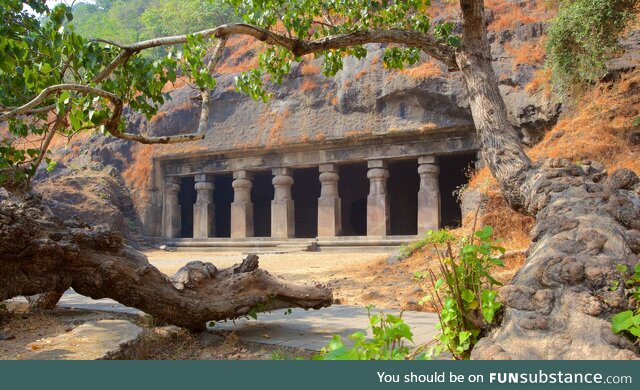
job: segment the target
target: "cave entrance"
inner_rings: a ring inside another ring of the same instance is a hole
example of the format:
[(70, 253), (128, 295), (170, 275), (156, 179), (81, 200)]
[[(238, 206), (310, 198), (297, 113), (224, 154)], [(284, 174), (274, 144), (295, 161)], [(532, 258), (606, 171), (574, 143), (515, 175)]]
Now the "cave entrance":
[(225, 174), (223, 175), (216, 175), (214, 179), (215, 188), (213, 194), (213, 200), (215, 207), (215, 237), (230, 237), (231, 211), (231, 203), (234, 197), (234, 191), (232, 186), (233, 178), (231, 174)]
[(338, 187), (341, 200), (342, 220), (342, 236), (367, 236), (367, 198), (369, 190), (369, 181), (367, 177), (368, 168), (366, 163), (356, 163), (354, 164), (345, 164), (340, 166), (340, 178)]
[(272, 174), (265, 172), (263, 173), (255, 173), (253, 177), (253, 184), (251, 192), (251, 197), (253, 205), (254, 223), (254, 237), (271, 237), (271, 202), (274, 197), (274, 188), (272, 184)]
[(184, 177), (180, 179), (180, 190), (178, 196), (181, 212), (181, 238), (193, 238), (194, 205), (196, 201), (197, 194), (195, 188), (195, 180), (193, 176), (188, 177)]
[(476, 152), (471, 154), (465, 154), (446, 156), (440, 156), (438, 159), (438, 164), (440, 168), (439, 182), (441, 198), (441, 227), (449, 227), (453, 228), (460, 227), (462, 223), (462, 213), (460, 203), (458, 197), (459, 190), (468, 183), (470, 170), (474, 169), (477, 158)]
[(389, 178), (387, 184), (389, 200), (390, 235), (417, 235), (418, 229), (417, 223), (418, 207), (418, 194), (420, 183), (420, 179), (418, 171), (418, 159), (407, 160), (392, 161), (388, 162)]
[(321, 190), (321, 184), (319, 180), (319, 168), (315, 168), (293, 169), (293, 175), (294, 183), (292, 187), (292, 197), (295, 209), (294, 215), (295, 227), (295, 238), (313, 238), (317, 237), (318, 231), (317, 227), (318, 215), (318, 200)]

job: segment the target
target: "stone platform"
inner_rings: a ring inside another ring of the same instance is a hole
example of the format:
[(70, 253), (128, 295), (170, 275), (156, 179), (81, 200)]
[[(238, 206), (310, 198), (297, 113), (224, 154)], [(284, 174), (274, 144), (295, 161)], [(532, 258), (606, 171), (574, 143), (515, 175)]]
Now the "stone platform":
[[(328, 308), (307, 311), (300, 309), (293, 309), (290, 314), (285, 314), (285, 310), (277, 310), (270, 313), (258, 313), (258, 320), (244, 319), (216, 323), (209, 329), (214, 330), (235, 332), (241, 341), (278, 347), (302, 349), (312, 351), (318, 351), (330, 342), (334, 334), (339, 334), (348, 345), (348, 336), (354, 332), (367, 330), (367, 336), (373, 336), (368, 328), (369, 324), (366, 308), (346, 305), (335, 305)], [(103, 311), (108, 311), (140, 315), (144, 313), (137, 309), (127, 307), (109, 299), (92, 300), (69, 289), (58, 303), (58, 307)], [(414, 335), (414, 343), (417, 345), (431, 341), (437, 333), (435, 326), (438, 319), (436, 313), (429, 313), (406, 311), (402, 315), (406, 323), (410, 325)], [(398, 309), (384, 309), (385, 314), (399, 315)], [(379, 312), (378, 308), (373, 310), (374, 314)]]

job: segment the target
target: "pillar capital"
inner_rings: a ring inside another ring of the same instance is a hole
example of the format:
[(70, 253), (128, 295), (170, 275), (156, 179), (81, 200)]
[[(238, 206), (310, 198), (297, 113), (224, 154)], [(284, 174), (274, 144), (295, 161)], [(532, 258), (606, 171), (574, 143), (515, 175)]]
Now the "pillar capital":
[(210, 175), (202, 173), (200, 174), (198, 174), (194, 175), (195, 182), (212, 182), (214, 179), (214, 177)]
[(429, 156), (423, 156), (419, 157), (418, 162), (418, 164), (436, 164), (437, 162), (436, 157), (432, 155), (427, 155)]
[(233, 172), (233, 179), (246, 179), (251, 180), (253, 175), (252, 176), (252, 172), (247, 170), (239, 170)]
[(212, 191), (216, 188), (213, 182), (200, 181), (196, 181), (195, 185), (195, 189), (198, 193), (204, 191)]
[(319, 171), (320, 173), (331, 172), (337, 173), (339, 170), (338, 171), (338, 166), (335, 164), (323, 164), (319, 165)]
[(283, 167), (279, 168), (273, 168), (272, 170), (272, 174), (278, 176), (292, 176), (292, 169), (290, 168)]
[(425, 174), (428, 175), (438, 175), (440, 171), (440, 169), (438, 165), (432, 164), (420, 164), (418, 168), (418, 173), (421, 175)]
[(380, 168), (385, 169), (387, 168), (387, 164), (386, 160), (376, 159), (374, 160), (369, 160), (367, 161), (367, 165), (369, 169), (376, 168)]

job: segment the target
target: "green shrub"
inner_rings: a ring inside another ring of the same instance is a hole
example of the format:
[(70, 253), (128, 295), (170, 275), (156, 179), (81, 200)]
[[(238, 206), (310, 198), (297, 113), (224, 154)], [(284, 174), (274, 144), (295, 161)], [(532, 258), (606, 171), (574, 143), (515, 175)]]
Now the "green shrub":
[[(640, 262), (634, 266), (634, 274), (628, 276), (628, 267), (622, 265), (618, 266), (618, 270), (626, 281), (624, 287), (634, 306), (634, 309), (621, 312), (612, 317), (612, 329), (614, 333), (624, 332), (633, 336), (636, 340), (636, 342), (640, 342)], [(616, 289), (620, 286), (612, 286), (612, 289)]]
[(501, 267), (505, 265), (500, 258), (506, 251), (492, 239), (493, 229), (487, 225), (470, 236), (459, 241), (447, 230), (429, 231), (425, 239), (433, 246), (438, 258), (438, 271), (429, 270), (422, 272), (416, 272), (414, 276), (423, 284), (423, 288), (430, 293), (419, 302), (423, 304), (429, 302), (438, 314), (441, 333), (437, 337), (436, 344), (427, 351), (428, 356), (436, 356), (447, 350), (455, 359), (468, 359), (472, 349), (480, 337), (496, 324), (497, 313), (502, 306), (493, 287), (501, 284), (490, 275), (495, 266)]
[(558, 14), (551, 20), (547, 32), (547, 64), (552, 71), (552, 78), (554, 83), (559, 89), (564, 91), (583, 84), (599, 80), (604, 74), (606, 70), (606, 61), (613, 57), (619, 48), (619, 36), (634, 17), (633, 11), (637, 6), (637, 0), (560, 0)]
[(407, 341), (413, 343), (413, 334), (409, 326), (402, 320), (401, 316), (395, 316), (381, 312), (379, 315), (371, 313), (372, 306), (367, 307), (370, 325), (373, 335), (373, 339), (368, 339), (364, 332), (356, 332), (347, 337), (354, 342), (353, 347), (349, 348), (343, 343), (340, 335), (334, 335), (332, 340), (318, 355), (314, 356), (313, 360), (403, 360), (413, 358), (409, 348), (406, 344)]

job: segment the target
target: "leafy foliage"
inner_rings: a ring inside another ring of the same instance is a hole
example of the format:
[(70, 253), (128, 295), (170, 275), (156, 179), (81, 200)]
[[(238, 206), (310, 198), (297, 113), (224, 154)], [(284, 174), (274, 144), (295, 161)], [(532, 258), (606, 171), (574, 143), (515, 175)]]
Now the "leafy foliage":
[(559, 11), (556, 17), (552, 19), (547, 32), (548, 38), (547, 43), (548, 65), (552, 70), (554, 83), (563, 91), (579, 85), (597, 80), (602, 77), (606, 69), (605, 64), (619, 48), (619, 35), (634, 17), (633, 11), (637, 8), (638, 4), (636, 0), (561, 0), (559, 4)]
[[(129, 109), (145, 114), (150, 119), (169, 96), (162, 90), (167, 82), (174, 82), (178, 73), (186, 75), (200, 88), (213, 88), (216, 82), (206, 69), (204, 57), (212, 41), (199, 36), (190, 36), (181, 53), (168, 52), (163, 58), (154, 59), (136, 53), (104, 79), (99, 79), (99, 75), (105, 68), (120, 53), (120, 49), (108, 44), (88, 40), (77, 33), (71, 23), (73, 17), (70, 8), (62, 3), (53, 9), (39, 8), (46, 16), (41, 24), (36, 16), (22, 11), (22, 2), (14, 0), (14, 7), (2, 10), (5, 28), (13, 33), (0, 36), (0, 113), (25, 104), (48, 87), (63, 84), (71, 84), (95, 87), (119, 97)], [(0, 182), (23, 182), (34, 174), (46, 150), (45, 139), (54, 132), (70, 137), (81, 131), (96, 129), (104, 134), (104, 126), (112, 114), (112, 105), (109, 100), (91, 93), (64, 90), (45, 98), (39, 106), (47, 109), (24, 116), (13, 117), (6, 122), (8, 134), (0, 139)], [(125, 123), (122, 117), (118, 128), (124, 132)], [(55, 163), (44, 157), (51, 169)]]
[[(634, 266), (633, 274), (629, 275), (628, 268), (624, 265), (618, 266), (618, 270), (626, 281), (624, 287), (632, 303), (635, 307), (634, 309), (621, 312), (612, 317), (612, 329), (614, 333), (624, 332), (632, 335), (640, 344), (640, 262)], [(619, 286), (615, 286), (617, 290)]]
[[(429, 282), (429, 287), (424, 287), (431, 292), (421, 300), (421, 304), (430, 303), (439, 315), (439, 327), (442, 332), (437, 338), (437, 344), (428, 351), (428, 355), (438, 355), (447, 349), (456, 359), (468, 359), (474, 345), (483, 334), (495, 324), (498, 311), (502, 306), (493, 287), (501, 284), (490, 275), (493, 267), (501, 267), (505, 265), (500, 258), (506, 251), (492, 239), (493, 229), (487, 226), (458, 242), (452, 234), (445, 230), (427, 232), (426, 240), (433, 248), (438, 257), (439, 271), (429, 270), (415, 273), (416, 279), (422, 283)], [(458, 250), (453, 249), (457, 243)]]
[[(438, 39), (454, 46), (460, 45), (460, 38), (453, 33), (454, 24), (442, 21), (432, 25), (427, 9), (431, 4), (431, 0), (381, 1), (359, 0), (302, 0), (298, 1), (278, 0), (222, 0), (227, 4), (232, 5), (240, 17), (247, 23), (271, 30), (280, 31), (291, 37), (307, 40), (354, 32), (381, 29), (398, 29), (413, 30), (424, 33), (431, 32)], [(301, 61), (290, 52), (279, 47), (274, 47), (261, 54), (259, 69), (246, 72), (236, 79), (237, 89), (257, 100), (267, 101), (271, 95), (265, 91), (260, 75), (269, 74), (272, 82), (279, 83), (289, 71), (293, 63)], [(361, 59), (367, 55), (366, 46), (358, 45), (350, 47), (329, 50), (316, 54), (323, 59), (322, 72), (327, 78), (342, 70), (344, 57), (351, 56)], [(418, 48), (390, 46), (385, 48), (382, 60), (385, 66), (396, 69), (402, 69), (407, 65), (412, 65), (420, 60)]]
[(404, 360), (412, 357), (409, 347), (406, 344), (407, 341), (413, 343), (413, 334), (409, 326), (402, 320), (401, 316), (395, 316), (381, 312), (378, 314), (371, 314), (372, 306), (368, 306), (368, 313), (370, 328), (373, 334), (373, 339), (368, 339), (364, 332), (356, 332), (347, 337), (354, 342), (353, 347), (349, 348), (344, 344), (339, 335), (334, 335), (332, 340), (318, 355), (314, 356), (314, 360)]

